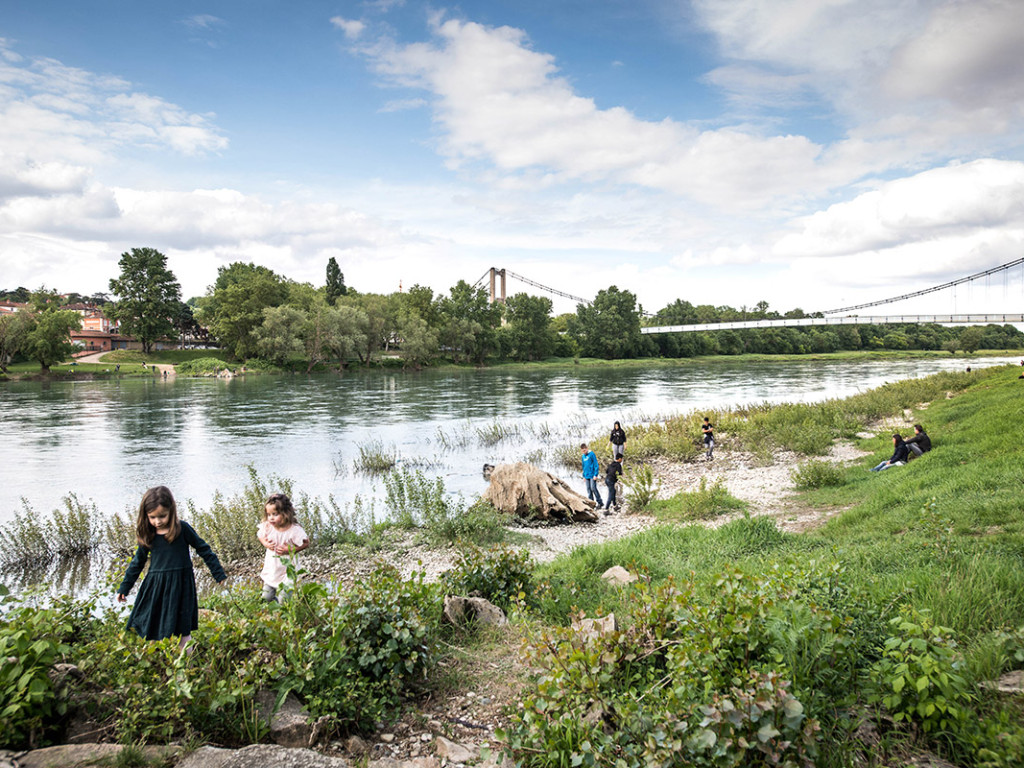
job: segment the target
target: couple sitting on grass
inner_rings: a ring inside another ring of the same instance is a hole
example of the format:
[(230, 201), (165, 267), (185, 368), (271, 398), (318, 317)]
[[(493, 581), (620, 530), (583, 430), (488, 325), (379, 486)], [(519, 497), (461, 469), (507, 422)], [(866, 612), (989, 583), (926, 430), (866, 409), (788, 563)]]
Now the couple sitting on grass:
[(920, 424), (914, 424), (915, 435), (905, 441), (899, 433), (893, 433), (894, 452), (891, 458), (873, 467), (870, 471), (881, 471), (894, 466), (901, 466), (907, 463), (912, 455), (919, 457), (931, 449), (931, 441)]

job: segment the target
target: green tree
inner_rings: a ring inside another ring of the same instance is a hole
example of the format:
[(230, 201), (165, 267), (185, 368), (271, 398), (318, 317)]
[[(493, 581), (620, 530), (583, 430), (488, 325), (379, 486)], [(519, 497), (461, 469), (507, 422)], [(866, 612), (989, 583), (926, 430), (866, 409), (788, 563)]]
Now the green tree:
[(256, 349), (260, 357), (281, 366), (294, 356), (301, 355), (304, 350), (302, 334), (307, 318), (306, 312), (284, 304), (283, 306), (265, 308), (263, 322), (254, 332), (256, 343)]
[(500, 326), (502, 309), (500, 303), (490, 304), (487, 290), (473, 287), (461, 279), (450, 291), (450, 297), (439, 298), (437, 303), (440, 316), (440, 342), (451, 350), (456, 361), (463, 359), (479, 363), (497, 351), (496, 329)]
[(430, 328), (426, 321), (416, 313), (410, 312), (403, 315), (400, 325), (400, 332), (402, 344), (403, 359), (406, 365), (412, 364), (417, 370), (436, 355), (438, 350), (438, 333)]
[(334, 306), (339, 297), (346, 295), (347, 291), (344, 280), (344, 276), (340, 269), (336, 259), (333, 256), (329, 258), (326, 269), (326, 298), (327, 302), (330, 306)]
[(121, 271), (119, 278), (109, 280), (110, 289), (118, 299), (114, 306), (106, 309), (107, 315), (120, 322), (122, 333), (135, 337), (142, 343), (143, 351), (149, 353), (157, 339), (173, 334), (175, 328), (174, 321), (181, 302), (180, 286), (174, 275), (167, 267), (167, 256), (152, 248), (134, 248), (122, 254), (119, 263)]
[(591, 357), (600, 357), (608, 359), (631, 358), (650, 354), (653, 349), (652, 344), (641, 334), (640, 315), (635, 295), (628, 291), (621, 291), (614, 285), (608, 289), (600, 291), (590, 305), (578, 305), (576, 319), (572, 329), (580, 344), (583, 355)]
[(968, 353), (972, 353), (978, 350), (981, 346), (984, 335), (984, 331), (982, 327), (978, 326), (971, 326), (964, 329), (959, 335), (959, 346)]
[(59, 296), (55, 292), (42, 289), (31, 296), (34, 323), (26, 338), (25, 345), (25, 353), (40, 363), (41, 372), (48, 373), (51, 365), (61, 362), (71, 356), (76, 349), (70, 338), (71, 331), (79, 329), (81, 325), (81, 316), (72, 310), (62, 310)]
[(521, 361), (530, 361), (542, 359), (553, 354), (557, 340), (556, 335), (552, 329), (551, 313), (553, 305), (551, 300), (545, 297), (532, 296), (525, 293), (517, 293), (506, 300), (507, 335), (510, 343), (509, 355), (514, 359)]
[(361, 311), (361, 332), (364, 338), (363, 345), (356, 349), (359, 360), (365, 364), (372, 362), (374, 356), (391, 345), (397, 336), (399, 301), (394, 294), (388, 296), (380, 294), (362, 294), (354, 295), (351, 291), (345, 298), (345, 304)]
[(255, 330), (263, 324), (263, 310), (284, 304), (288, 297), (289, 287), (286, 281), (268, 268), (250, 263), (235, 262), (226, 267), (219, 268), (217, 279), (209, 295), (200, 299), (198, 319), (228, 351), (238, 359), (243, 359), (256, 353), (256, 340)]
[(0, 314), (0, 372), (7, 373), (7, 367), (14, 358), (26, 347), (30, 332), (34, 324), (34, 319), (28, 311), (16, 311), (18, 312)]
[(343, 366), (347, 358), (355, 351), (365, 349), (366, 339), (364, 330), (367, 325), (367, 317), (362, 311), (346, 305), (331, 307), (323, 300), (310, 309), (303, 332), (305, 350), (308, 362), (307, 373), (318, 363), (333, 358), (338, 359)]

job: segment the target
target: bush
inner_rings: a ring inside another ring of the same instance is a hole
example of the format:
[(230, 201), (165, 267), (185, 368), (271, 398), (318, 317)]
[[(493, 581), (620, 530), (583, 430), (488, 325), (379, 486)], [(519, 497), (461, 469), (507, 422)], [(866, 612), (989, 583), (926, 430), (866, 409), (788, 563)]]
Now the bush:
[(844, 469), (831, 462), (820, 460), (813, 460), (802, 463), (790, 471), (790, 476), (797, 488), (806, 490), (827, 487), (836, 487), (844, 485), (846, 480)]
[[(67, 710), (67, 699), (57, 693), (49, 674), (50, 667), (70, 650), (64, 640), (71, 632), (71, 627), (56, 611), (18, 604), (0, 623), (0, 747), (9, 748), (36, 747), (42, 745), (58, 720)], [(5, 587), (0, 586), (0, 604), (10, 597)]]
[(897, 723), (903, 721), (918, 723), (926, 732), (957, 730), (967, 717), (967, 707), (971, 699), (966, 680), (961, 671), (965, 664), (956, 649), (951, 630), (934, 624), (926, 612), (907, 608), (902, 615), (891, 620), (890, 624), (895, 633), (885, 640), (882, 656), (870, 669), (869, 700), (883, 705)]
[(626, 500), (631, 510), (641, 511), (646, 510), (655, 499), (661, 487), (661, 478), (656, 478), (650, 466), (645, 464), (640, 464), (635, 467), (631, 466), (622, 474), (622, 481), (627, 490)]
[(441, 577), (448, 594), (464, 596), (476, 594), (506, 610), (514, 603), (526, 601), (533, 593), (533, 563), (528, 552), (501, 547), (484, 550), (474, 546), (467, 546), (457, 554), (454, 567)]
[(191, 360), (187, 360), (179, 364), (174, 368), (179, 375), (204, 375), (217, 373), (228, 368), (228, 364), (220, 359), (212, 357), (202, 357)]

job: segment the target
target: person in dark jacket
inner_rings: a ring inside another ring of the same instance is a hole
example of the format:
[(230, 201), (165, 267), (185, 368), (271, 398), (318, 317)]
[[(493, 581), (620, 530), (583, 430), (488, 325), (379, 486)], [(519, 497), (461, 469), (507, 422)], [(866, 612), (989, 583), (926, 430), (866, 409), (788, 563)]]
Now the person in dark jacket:
[(869, 471), (881, 471), (894, 466), (901, 466), (905, 464), (909, 454), (909, 450), (901, 435), (897, 433), (893, 433), (894, 454), (887, 460), (882, 462)]
[(607, 501), (605, 509), (607, 515), (613, 507), (618, 510), (619, 506), (616, 500), (616, 483), (618, 476), (622, 475), (622, 466), (619, 458), (614, 456), (607, 466), (605, 476), (605, 482), (607, 489)]
[(610, 435), (610, 442), (612, 446), (612, 451), (613, 457), (622, 460), (624, 453), (624, 445), (626, 441), (626, 434), (620, 425), (620, 422), (616, 421)]
[(929, 437), (920, 424), (915, 424), (914, 427), (915, 432), (914, 436), (906, 440), (905, 443), (911, 452), (918, 457), (931, 450), (931, 442)]

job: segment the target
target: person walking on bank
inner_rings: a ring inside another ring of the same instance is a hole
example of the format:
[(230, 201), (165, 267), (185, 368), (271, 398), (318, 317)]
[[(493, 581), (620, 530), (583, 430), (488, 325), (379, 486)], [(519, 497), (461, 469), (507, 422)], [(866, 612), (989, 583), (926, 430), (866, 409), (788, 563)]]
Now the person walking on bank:
[(612, 452), (613, 458), (621, 460), (624, 454), (624, 445), (626, 441), (626, 434), (621, 427), (620, 422), (616, 421), (610, 435), (610, 442), (612, 446)]
[(190, 549), (194, 549), (204, 560), (215, 581), (222, 584), (227, 578), (216, 554), (187, 522), (179, 520), (173, 495), (166, 486), (158, 486), (145, 491), (138, 511), (136, 533), (139, 545), (116, 595), (117, 601), (123, 603), (152, 554), (152, 561), (128, 620), (127, 627), (148, 640), (159, 640), (172, 636), (178, 636), (180, 647), (184, 648), (190, 640), (191, 632), (198, 628), (198, 599)]
[(582, 461), (582, 474), (586, 484), (589, 499), (595, 501), (598, 508), (602, 506), (602, 500), (598, 488), (597, 476), (599, 475), (600, 471), (599, 463), (595, 453), (589, 449), (586, 443), (581, 443)]
[(915, 424), (914, 427), (915, 432), (914, 436), (904, 441), (904, 443), (907, 447), (916, 457), (920, 457), (926, 452), (931, 450), (931, 442), (929, 437), (920, 424)]
[(618, 512), (619, 506), (616, 500), (616, 484), (618, 476), (622, 475), (622, 468), (620, 459), (614, 455), (608, 464), (605, 473), (605, 482), (607, 489), (607, 502), (605, 508), (605, 515), (609, 514), (613, 506)]
[(710, 422), (708, 417), (706, 415), (703, 420), (702, 428), (703, 436), (703, 441), (706, 451), (706, 460), (711, 461), (713, 458), (713, 451), (715, 443), (713, 430), (713, 426)]

